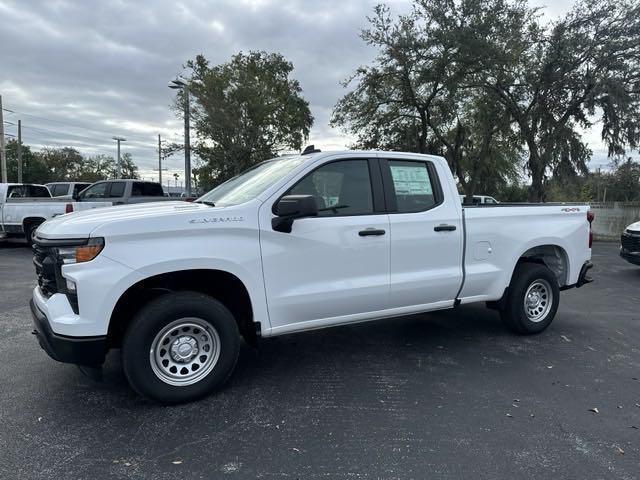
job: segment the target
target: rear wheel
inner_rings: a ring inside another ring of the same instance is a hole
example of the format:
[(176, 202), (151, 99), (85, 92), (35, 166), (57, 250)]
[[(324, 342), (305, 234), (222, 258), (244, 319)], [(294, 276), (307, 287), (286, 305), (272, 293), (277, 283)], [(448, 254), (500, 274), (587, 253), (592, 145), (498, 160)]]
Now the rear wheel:
[(162, 296), (150, 302), (135, 318), (126, 331), (122, 346), (123, 367), (128, 380), (133, 389), (143, 396), (161, 403), (172, 404), (192, 401), (211, 393), (223, 384), (233, 371), (238, 357), (240, 340), (237, 324), (233, 316), (222, 303), (206, 295), (193, 292), (179, 292)]
[(517, 266), (508, 291), (508, 295), (503, 309), (500, 313), (503, 321), (511, 330), (521, 334), (533, 334), (541, 332), (547, 328), (554, 319), (559, 303), (559, 289), (556, 277), (546, 266), (534, 263), (522, 263)]

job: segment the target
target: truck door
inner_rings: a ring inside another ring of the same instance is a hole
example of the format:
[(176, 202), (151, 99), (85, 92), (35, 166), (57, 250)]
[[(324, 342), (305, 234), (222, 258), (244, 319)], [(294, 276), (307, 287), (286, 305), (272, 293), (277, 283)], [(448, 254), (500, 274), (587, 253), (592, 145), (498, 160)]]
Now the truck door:
[[(368, 313), (386, 309), (388, 299), (390, 238), (388, 217), (384, 210), (381, 178), (377, 159), (358, 158), (333, 161), (323, 164), (305, 175), (293, 186), (284, 192), (280, 192), (262, 205), (260, 212), (260, 237), (264, 279), (271, 325), (275, 332), (314, 327), (359, 320)], [(316, 217), (295, 219), (290, 233), (274, 231), (271, 224), (273, 206), (281, 197), (288, 195), (315, 195), (320, 214)]]
[(450, 179), (444, 177), (441, 185), (435, 163), (423, 160), (390, 159), (381, 161), (382, 175), (389, 216), (391, 240), (390, 287), (389, 302), (390, 308), (415, 306), (416, 311), (421, 310), (420, 306), (451, 306), (462, 283), (462, 225), (460, 213), (455, 203), (459, 203), (459, 197), (446, 198), (442, 187), (447, 186)]

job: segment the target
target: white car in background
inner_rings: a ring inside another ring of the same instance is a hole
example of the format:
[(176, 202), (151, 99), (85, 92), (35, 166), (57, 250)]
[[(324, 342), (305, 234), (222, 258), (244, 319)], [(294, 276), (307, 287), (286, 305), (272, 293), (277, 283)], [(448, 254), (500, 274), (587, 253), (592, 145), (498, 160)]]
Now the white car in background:
[[(490, 196), (482, 195), (473, 195), (473, 203), (474, 205), (481, 204), (498, 204), (499, 202), (494, 198)], [(460, 197), (461, 203), (465, 203), (465, 200), (466, 196), (462, 194), (463, 195), (459, 195)]]
[(68, 201), (64, 198), (52, 198), (49, 190), (45, 185), (10, 183), (0, 183), (0, 238), (24, 237), (28, 243), (32, 243), (37, 228), (45, 221), (62, 214), (101, 207), (111, 206), (111, 202), (88, 202), (80, 203)]
[(53, 198), (61, 197), (64, 198), (73, 199), (77, 198), (79, 193), (86, 188), (93, 184), (89, 182), (53, 182), (45, 184), (49, 189)]

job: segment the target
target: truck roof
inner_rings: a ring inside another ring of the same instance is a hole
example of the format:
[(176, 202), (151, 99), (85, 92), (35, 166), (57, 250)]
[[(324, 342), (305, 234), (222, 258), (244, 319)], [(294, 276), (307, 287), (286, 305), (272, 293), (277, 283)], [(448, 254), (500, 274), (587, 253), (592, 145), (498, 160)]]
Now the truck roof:
[(281, 157), (277, 157), (274, 159), (283, 158), (289, 158), (298, 156), (310, 159), (318, 158), (331, 155), (347, 155), (352, 156), (356, 155), (369, 156), (378, 156), (382, 157), (395, 155), (410, 156), (414, 157), (417, 156), (432, 159), (436, 158), (439, 159), (444, 160), (443, 156), (438, 155), (418, 153), (414, 152), (391, 151), (377, 150), (327, 150), (325, 151), (318, 151), (311, 153), (304, 154), (300, 153), (283, 155)]

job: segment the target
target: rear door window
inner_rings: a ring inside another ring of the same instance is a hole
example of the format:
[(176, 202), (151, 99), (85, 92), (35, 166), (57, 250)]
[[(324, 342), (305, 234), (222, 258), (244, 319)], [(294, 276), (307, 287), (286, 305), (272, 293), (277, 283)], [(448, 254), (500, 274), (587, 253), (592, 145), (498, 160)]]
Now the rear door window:
[(164, 192), (159, 184), (148, 182), (134, 182), (132, 186), (132, 196), (164, 196)]
[(407, 161), (389, 160), (388, 163), (397, 205), (397, 213), (406, 213), (423, 211), (431, 208), (437, 204), (430, 171), (426, 162), (418, 161)]
[(47, 198), (51, 197), (50, 192), (47, 187), (43, 186), (35, 185), (25, 185), (26, 196), (33, 198)]
[(68, 194), (69, 184), (57, 184), (52, 186), (51, 190), (52, 196), (56, 197), (61, 196), (67, 195)]
[(124, 196), (125, 184), (125, 182), (112, 182), (111, 185), (109, 197), (119, 198)]

